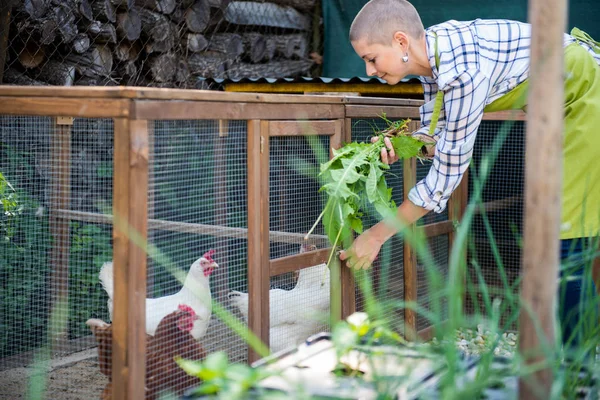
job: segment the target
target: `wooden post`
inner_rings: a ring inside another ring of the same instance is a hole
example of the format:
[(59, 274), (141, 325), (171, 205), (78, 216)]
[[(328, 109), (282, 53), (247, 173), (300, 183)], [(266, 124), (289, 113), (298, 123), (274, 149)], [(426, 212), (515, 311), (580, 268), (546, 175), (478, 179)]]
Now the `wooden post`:
[[(227, 226), (227, 160), (226, 156), (227, 144), (227, 138), (229, 134), (229, 120), (218, 120), (218, 136), (215, 140), (214, 145), (214, 154), (215, 172), (214, 176), (215, 198), (215, 225), (220, 226)], [(222, 237), (218, 237), (216, 243), (216, 253), (218, 257), (220, 268), (215, 269), (213, 280), (215, 287), (216, 300), (224, 301), (229, 288), (227, 250), (229, 243), (229, 239)]]
[[(559, 242), (561, 207), (561, 185), (564, 100), (563, 77), (563, 34), (566, 24), (566, 0), (529, 0), (529, 14), (532, 25), (530, 76), (527, 121), (525, 211), (522, 273), (523, 277), (521, 293), (523, 305), (521, 311), (519, 345), (521, 353), (528, 364), (553, 361), (547, 359), (542, 346), (554, 347), (555, 301), (558, 286)], [(551, 366), (520, 378), (519, 399), (549, 399), (553, 379)], [(536, 325), (542, 332), (537, 332)]]
[[(453, 193), (449, 199), (448, 214), (448, 219), (454, 223), (452, 224), (460, 223), (465, 212), (468, 201), (468, 169), (464, 174), (461, 183)], [(463, 274), (460, 280), (462, 282), (464, 293), (463, 292), (462, 305), (463, 309), (466, 302), (466, 280), (467, 251), (466, 244), (461, 253), (461, 259), (464, 266)], [(456, 238), (455, 228), (449, 235), (449, 253), (451, 252)]]
[(70, 209), (71, 183), (71, 137), (73, 118), (69, 117), (56, 117), (54, 121), (51, 151), (51, 160), (52, 164), (50, 200), (51, 204), (49, 225), (53, 243), (51, 251), (52, 278), (51, 291), (53, 295), (52, 304), (53, 309), (52, 314), (57, 316), (59, 323), (56, 331), (52, 332), (52, 345), (54, 353), (64, 347), (68, 339), (68, 316), (69, 312), (68, 299), (70, 232), (68, 219), (62, 218), (57, 214), (56, 210), (66, 210)]
[[(249, 329), (267, 345), (269, 345), (269, 291), (270, 287), (269, 254), (269, 121), (249, 120), (247, 132), (248, 148), (248, 249)], [(249, 347), (248, 362), (251, 363), (259, 359), (259, 355)]]
[[(405, 239), (403, 245), (404, 249), (403, 253), (404, 275), (404, 298), (405, 302), (417, 302), (417, 259), (416, 252)], [(416, 185), (416, 174), (417, 172), (416, 159), (412, 158), (403, 160), (403, 192), (404, 201), (408, 201), (408, 193)], [(415, 311), (407, 308), (404, 309), (404, 322), (405, 338), (408, 340), (416, 340), (417, 336), (417, 316)], [(414, 233), (415, 225), (413, 224), (410, 228)], [(410, 127), (412, 132), (418, 128)]]
[(149, 144), (148, 121), (115, 118), (114, 123), (114, 187), (113, 214), (114, 218), (113, 233), (114, 291), (112, 379), (113, 385), (112, 398), (116, 400), (143, 399), (145, 395), (146, 318), (145, 313), (146, 285), (146, 264), (147, 256), (145, 248), (138, 246), (147, 239), (148, 187), (148, 148)]

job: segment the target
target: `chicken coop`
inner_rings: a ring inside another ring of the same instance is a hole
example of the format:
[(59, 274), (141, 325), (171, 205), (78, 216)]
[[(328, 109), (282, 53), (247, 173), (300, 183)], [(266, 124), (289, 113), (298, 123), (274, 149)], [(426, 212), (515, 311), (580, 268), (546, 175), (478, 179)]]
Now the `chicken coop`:
[[(385, 123), (382, 118), (418, 120), (420, 101), (339, 96), (301, 96), (138, 88), (40, 88), (0, 87), (1, 194), (3, 207), (1, 257), (2, 291), (2, 337), (0, 359), (0, 398), (23, 395), (37, 386), (30, 383), (46, 371), (45, 398), (93, 398), (102, 395), (117, 398), (154, 398), (162, 391), (180, 392), (190, 383), (180, 375), (156, 370), (163, 353), (177, 351), (194, 360), (214, 351), (225, 351), (233, 362), (252, 362), (260, 357), (217, 313), (230, 313), (273, 350), (292, 348), (312, 334), (328, 330), (330, 323), (366, 306), (351, 271), (335, 262), (325, 269), (331, 249), (321, 226), (305, 241), (304, 237), (324, 207), (318, 176), (319, 164), (330, 157), (331, 149), (350, 141), (365, 141)], [(399, 236), (388, 242), (369, 274), (377, 298), (413, 301), (428, 309), (430, 299), (425, 272), (414, 250)], [(495, 170), (491, 177), (494, 188), (485, 194), (482, 212), (488, 213), (509, 263), (518, 271), (520, 252), (509, 236), (520, 230), (522, 174), (507, 178), (504, 170)], [(423, 232), (442, 278), (446, 276), (456, 223), (461, 219), (473, 182), (465, 179), (442, 214), (430, 214), (411, 229)], [(509, 146), (501, 152), (518, 171), (523, 132), (522, 115), (497, 113), (486, 116), (476, 154), (483, 152), (502, 120), (518, 120), (511, 129)], [(413, 159), (392, 165), (388, 181), (399, 204), (417, 180), (425, 177), (430, 165)], [(410, 338), (431, 338), (431, 323), (423, 316), (409, 309), (395, 311), (394, 329)], [(499, 281), (493, 272), (493, 254), (485, 242), (488, 223), (475, 218), (474, 240), (484, 273), (490, 282)], [(171, 312), (179, 313), (171, 331), (165, 325)], [(176, 350), (166, 350), (168, 339), (175, 343)], [(170, 332), (162, 344), (160, 332)], [(180, 350), (185, 340), (194, 344)], [(201, 294), (191, 297), (186, 290)]]

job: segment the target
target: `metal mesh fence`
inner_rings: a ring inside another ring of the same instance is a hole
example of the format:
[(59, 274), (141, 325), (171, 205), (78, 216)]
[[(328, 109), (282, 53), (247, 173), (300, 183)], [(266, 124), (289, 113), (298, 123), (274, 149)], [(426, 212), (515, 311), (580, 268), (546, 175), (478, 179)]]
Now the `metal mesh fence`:
[[(375, 261), (367, 276), (371, 279), (376, 298), (384, 304), (390, 300), (404, 300), (404, 240), (395, 236), (383, 245), (379, 256)], [(364, 142), (369, 141), (375, 130), (381, 130), (387, 126), (383, 119), (360, 119), (352, 120), (352, 141)], [(403, 170), (401, 161), (391, 165), (391, 169), (386, 177), (387, 186), (392, 188), (392, 198), (397, 204), (401, 204), (404, 195), (403, 184)], [(404, 325), (404, 308), (391, 307), (390, 312), (394, 312), (394, 317), (390, 319), (391, 326), (401, 332)], [(364, 228), (367, 229), (379, 221), (379, 217), (373, 209), (364, 220)], [(360, 290), (361, 282), (357, 282), (357, 295), (356, 307), (357, 311), (364, 310), (365, 301)]]
[[(497, 160), (490, 170), (488, 179), (483, 189), (482, 200), (485, 211), (476, 213), (470, 231), (470, 238), (468, 276), (471, 288), (475, 289), (466, 297), (466, 310), (470, 313), (476, 312), (483, 313), (481, 292), (477, 287), (479, 282), (474, 262), (480, 266), (483, 279), (493, 296), (501, 299), (506, 291), (504, 284), (504, 276), (508, 285), (514, 285), (520, 273), (521, 255), (520, 241), (522, 234), (523, 218), (524, 180), (525, 126), (524, 122), (500, 121), (483, 121), (478, 131), (471, 169), (474, 173), (469, 175), (469, 193), (473, 193), (474, 181), (482, 160), (500, 129), (510, 129), (509, 134), (500, 151)], [(513, 287), (514, 294), (519, 287)], [(511, 312), (510, 307), (506, 312)], [(495, 254), (496, 249), (498, 258)]]
[(322, 57), (322, 28), (320, 0), (274, 0), (270, 1), (192, 0), (53, 0), (19, 1), (13, 0), (3, 83), (26, 85), (87, 85), (100, 86), (123, 85), (190, 88), (216, 88), (214, 81), (205, 78), (274, 78), (318, 75)]

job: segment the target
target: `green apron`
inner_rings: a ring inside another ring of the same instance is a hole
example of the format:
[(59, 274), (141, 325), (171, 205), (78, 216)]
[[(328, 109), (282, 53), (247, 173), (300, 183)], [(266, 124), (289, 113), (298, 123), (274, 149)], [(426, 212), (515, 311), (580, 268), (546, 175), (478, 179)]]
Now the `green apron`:
[[(600, 152), (600, 66), (588, 51), (576, 43), (572, 43), (565, 48), (565, 67), (566, 71), (565, 90), (565, 132), (563, 150), (563, 175), (562, 194), (561, 239), (598, 236), (600, 232)], [(483, 111), (488, 112), (510, 110), (526, 110), (528, 79), (512, 90), (485, 107)], [(570, 33), (578, 40), (590, 44), (596, 52), (600, 52), (600, 44), (576, 28)], [(433, 133), (437, 119), (435, 114), (429, 131)], [(441, 90), (436, 97), (436, 103), (443, 103)]]

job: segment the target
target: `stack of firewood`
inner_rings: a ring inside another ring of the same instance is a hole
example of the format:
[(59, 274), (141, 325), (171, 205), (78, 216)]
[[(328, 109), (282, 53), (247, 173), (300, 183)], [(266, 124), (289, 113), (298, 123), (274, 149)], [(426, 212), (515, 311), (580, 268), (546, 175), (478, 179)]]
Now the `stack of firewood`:
[(198, 78), (271, 78), (307, 76), (314, 62), (309, 51), (316, 0), (257, 0), (253, 1), (211, 0), (23, 0), (13, 7), (9, 39), (9, 45), (3, 83), (34, 85), (124, 85), (174, 87), (193, 87)]

